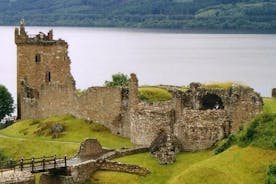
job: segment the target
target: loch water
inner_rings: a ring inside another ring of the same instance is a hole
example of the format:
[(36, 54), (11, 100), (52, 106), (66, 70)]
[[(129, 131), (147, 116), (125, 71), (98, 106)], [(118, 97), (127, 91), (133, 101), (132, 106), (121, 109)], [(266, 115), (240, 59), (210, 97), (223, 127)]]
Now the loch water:
[[(69, 55), (71, 59), (71, 71), (76, 81), (77, 87), (83, 89), (92, 86), (102, 86), (105, 80), (111, 80), (111, 75), (120, 72), (128, 74), (132, 73), (136, 73), (138, 77), (140, 85), (156, 85), (160, 84), (181, 85), (187, 85), (191, 82), (202, 82), (200, 83), (234, 81), (243, 83), (252, 87), (263, 96), (271, 96), (271, 89), (276, 86), (276, 34), (217, 34), (187, 33), (159, 30), (148, 30), (105, 28), (50, 27), (26, 27), (27, 34), (36, 34), (41, 31), (47, 33), (49, 29), (54, 29), (54, 39), (62, 38), (67, 41), (69, 45)], [(0, 38), (1, 42), (0, 47), (1, 54), (0, 63), (0, 84), (6, 85), (15, 98), (16, 90), (16, 46), (14, 42), (14, 27), (0, 27)]]

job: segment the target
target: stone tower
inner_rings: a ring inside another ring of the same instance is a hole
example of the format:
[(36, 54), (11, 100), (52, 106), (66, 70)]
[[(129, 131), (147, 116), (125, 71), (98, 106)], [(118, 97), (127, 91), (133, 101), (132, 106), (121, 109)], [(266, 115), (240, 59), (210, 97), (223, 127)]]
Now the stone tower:
[(70, 85), (74, 88), (74, 81), (70, 71), (70, 59), (67, 53), (68, 45), (65, 41), (60, 39), (55, 41), (53, 38), (53, 31), (51, 30), (46, 34), (40, 32), (36, 35), (28, 35), (25, 29), (24, 20), (22, 19), (20, 23), (20, 28), (15, 28), (15, 42), (17, 46), (17, 101), (18, 119), (21, 119), (21, 113), (22, 101), (24, 97), (33, 98), (39, 98), (39, 94), (43, 86), (53, 83), (56, 83), (60, 85)]

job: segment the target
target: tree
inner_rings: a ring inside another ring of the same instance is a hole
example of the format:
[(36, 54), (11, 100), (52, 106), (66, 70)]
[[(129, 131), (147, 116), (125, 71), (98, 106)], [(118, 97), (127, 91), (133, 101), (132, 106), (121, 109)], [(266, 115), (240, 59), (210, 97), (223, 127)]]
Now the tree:
[(112, 81), (105, 81), (105, 86), (109, 87), (114, 86), (126, 86), (128, 85), (128, 81), (129, 77), (125, 74), (121, 73), (115, 73), (117, 74), (113, 74), (112, 77)]
[(14, 112), (14, 107), (13, 105), (14, 101), (10, 93), (5, 86), (1, 85), (0, 86), (0, 120), (2, 120), (5, 116), (9, 115)]

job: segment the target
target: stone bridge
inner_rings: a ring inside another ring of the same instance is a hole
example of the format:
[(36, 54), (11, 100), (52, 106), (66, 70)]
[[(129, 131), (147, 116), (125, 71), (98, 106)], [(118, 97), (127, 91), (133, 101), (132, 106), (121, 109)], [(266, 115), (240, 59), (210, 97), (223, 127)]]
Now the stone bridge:
[(147, 147), (141, 147), (130, 149), (123, 148), (118, 150), (106, 149), (101, 146), (99, 142), (95, 139), (88, 139), (81, 144), (80, 149), (77, 155), (73, 158), (67, 159), (67, 157), (61, 158), (57, 158), (56, 156), (50, 157), (35, 158), (29, 159), (21, 160), (17, 162), (11, 163), (12, 169), (6, 170), (0, 172), (0, 183), (32, 184), (36, 183), (35, 182), (35, 177), (30, 173), (35, 173), (42, 172), (40, 180), (40, 184), (69, 184), (82, 183), (92, 175), (95, 172), (99, 170), (105, 170), (123, 172), (140, 175), (144, 176), (150, 173), (147, 169), (136, 165), (125, 164), (117, 162), (111, 161), (111, 159), (133, 154), (145, 152), (149, 150)]

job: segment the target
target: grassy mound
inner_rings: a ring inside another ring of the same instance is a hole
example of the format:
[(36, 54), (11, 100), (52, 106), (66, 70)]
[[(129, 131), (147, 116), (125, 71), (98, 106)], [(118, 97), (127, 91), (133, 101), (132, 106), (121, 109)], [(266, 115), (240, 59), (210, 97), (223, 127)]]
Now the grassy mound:
[(151, 157), (149, 153), (140, 154), (124, 157), (116, 160), (125, 163), (137, 164), (147, 168), (151, 171), (150, 175), (143, 177), (123, 173), (111, 172), (103, 172), (105, 171), (96, 172), (91, 178), (91, 183), (96, 183), (98, 184), (103, 183), (107, 184), (120, 183), (125, 183), (144, 184), (148, 183), (169, 184), (199, 184), (203, 183), (210, 184), (240, 184), (244, 183), (257, 184), (264, 183), (266, 177), (267, 167), (271, 162), (276, 162), (276, 151), (270, 150), (263, 150), (259, 148), (249, 147), (243, 148), (235, 146), (221, 154), (214, 156), (212, 151), (199, 152), (193, 153), (182, 153), (177, 156), (177, 162), (172, 165), (159, 165), (157, 161)]
[(154, 102), (167, 101), (172, 99), (172, 94), (168, 92), (168, 90), (162, 88), (156, 87), (150, 87), (147, 86), (143, 87), (139, 87), (139, 98), (142, 100), (150, 102)]
[(276, 161), (276, 151), (268, 150), (263, 150), (258, 148), (250, 147), (242, 148), (235, 146), (228, 150), (218, 155), (211, 158), (198, 163), (194, 165), (183, 171), (172, 179), (169, 183), (172, 184), (197, 184), (201, 183), (208, 184), (240, 184), (245, 183), (256, 184), (265, 183), (266, 169), (269, 164)]
[[(42, 141), (46, 140), (50, 140), (68, 142), (78, 143), (82, 142), (85, 138), (95, 138), (99, 140), (103, 146), (108, 147), (114, 148), (129, 147), (133, 146), (128, 139), (124, 138), (114, 135), (112, 135), (108, 129), (101, 125), (83, 120), (77, 119), (70, 115), (66, 115), (62, 116), (55, 116), (50, 118), (37, 120), (26, 120), (14, 123), (13, 125), (7, 128), (0, 131), (0, 134), (13, 138)], [(54, 139), (52, 133), (51, 134), (53, 124), (58, 124), (64, 127), (59, 137)]]
[[(73, 116), (69, 115), (65, 115), (63, 116), (55, 116), (50, 118), (38, 120), (26, 120), (15, 123), (11, 126), (7, 128), (0, 131), (0, 149), (4, 151), (4, 154), (8, 156), (9, 158), (18, 159), (22, 157), (26, 158), (33, 157), (39, 157), (45, 155), (53, 155), (62, 156), (66, 155), (70, 156), (74, 156), (78, 151), (80, 142), (81, 142), (87, 138), (95, 138), (99, 140), (103, 146), (112, 148), (131, 147), (133, 146), (128, 139), (113, 135), (107, 130), (104, 126), (97, 124), (74, 118)], [(61, 136), (57, 138), (53, 139), (51, 133), (51, 128), (53, 123), (58, 123), (64, 127), (64, 129)]]
[(172, 165), (160, 165), (157, 160), (153, 158), (149, 153), (145, 153), (133, 155), (117, 159), (116, 160), (120, 162), (126, 163), (135, 164), (148, 168), (151, 172), (151, 174), (145, 177), (115, 172), (108, 172), (100, 171), (95, 173), (91, 178), (93, 184), (96, 183), (98, 184), (103, 183), (107, 184), (116, 183), (132, 183), (136, 184), (147, 183), (156, 183), (160, 184), (162, 183), (166, 183), (178, 173), (188, 168), (192, 165), (196, 163), (206, 159), (211, 158), (213, 154), (212, 151), (203, 151), (205, 152), (190, 153), (186, 153), (178, 154), (176, 159), (178, 159), (176, 163)]
[(238, 144), (241, 146), (246, 146), (251, 145), (257, 147), (259, 147), (265, 149), (275, 149), (276, 151), (276, 114), (264, 113), (255, 118), (249, 125), (248, 127), (247, 127), (238, 134), (237, 137)]

